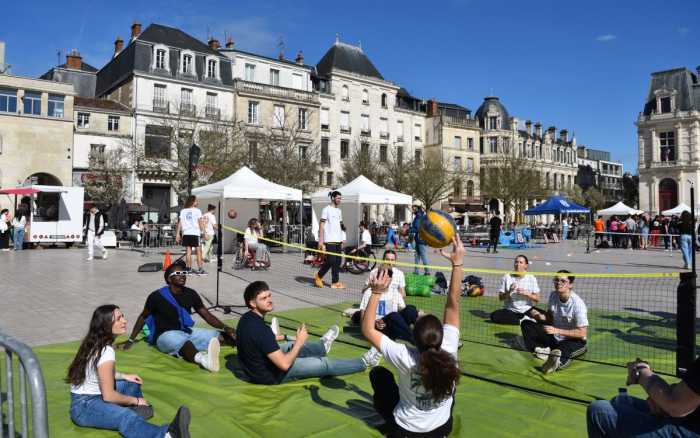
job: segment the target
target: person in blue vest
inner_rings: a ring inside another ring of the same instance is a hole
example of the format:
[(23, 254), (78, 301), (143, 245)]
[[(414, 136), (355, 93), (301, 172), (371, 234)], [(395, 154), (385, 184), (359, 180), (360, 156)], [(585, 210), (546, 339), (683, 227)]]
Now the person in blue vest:
[(422, 207), (415, 205), (411, 207), (414, 217), (410, 228), (410, 232), (413, 237), (415, 245), (414, 265), (414, 273), (419, 275), (419, 263), (422, 263), (424, 267), (424, 275), (430, 275), (428, 267), (429, 266), (427, 252), (427, 245), (420, 238), (419, 233), (420, 223), (426, 215)]
[[(212, 372), (219, 372), (219, 353), (221, 344), (235, 345), (235, 330), (225, 324), (207, 310), (197, 292), (185, 286), (187, 273), (185, 263), (177, 262), (167, 267), (164, 273), (166, 285), (150, 294), (147, 299), (143, 311), (139, 316), (127, 341), (117, 344), (118, 348), (127, 350), (136, 342), (136, 338), (146, 324), (149, 330), (146, 341), (164, 353), (179, 357), (189, 362), (198, 364), (203, 368)], [(194, 323), (190, 315), (194, 309), (208, 324), (217, 330), (193, 327)]]

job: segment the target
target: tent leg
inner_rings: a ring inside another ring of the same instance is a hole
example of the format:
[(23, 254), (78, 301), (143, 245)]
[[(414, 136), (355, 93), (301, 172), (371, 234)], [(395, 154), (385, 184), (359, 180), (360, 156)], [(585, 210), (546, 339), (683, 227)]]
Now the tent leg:
[[(288, 226), (286, 218), (287, 218), (287, 202), (286, 199), (283, 203), (282, 222), (283, 220), (283, 241), (285, 244), (288, 243)], [(286, 253), (286, 245), (283, 245), (282, 250), (283, 253)]]

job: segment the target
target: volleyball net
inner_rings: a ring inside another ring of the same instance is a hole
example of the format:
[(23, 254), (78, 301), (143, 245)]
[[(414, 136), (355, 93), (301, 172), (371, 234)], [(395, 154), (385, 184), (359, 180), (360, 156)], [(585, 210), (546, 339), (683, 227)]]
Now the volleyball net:
[[(574, 273), (573, 291), (586, 303), (589, 323), (586, 354), (578, 360), (621, 366), (638, 357), (648, 361), (661, 373), (676, 374), (677, 327), (677, 297), (680, 278), (679, 273)], [(336, 254), (296, 244), (288, 244), (275, 240), (260, 238), (260, 242), (272, 246), (269, 269), (251, 269), (250, 254), (236, 263), (225, 257), (223, 272), (247, 282), (262, 280), (268, 283), (273, 293), (298, 302), (297, 307), (317, 307), (334, 314), (342, 321), (342, 331), (358, 342), (362, 341), (359, 325), (355, 324), (349, 315), (358, 309), (372, 268), (380, 266), (384, 248), (375, 248), (365, 257), (342, 254), (340, 281), (345, 289), (330, 289), (331, 273), (326, 274), (324, 288), (314, 286), (314, 278), (324, 258)], [(506, 270), (469, 268), (469, 253), (465, 256), (460, 318), (460, 334), (463, 342), (513, 349), (521, 349), (517, 337), (521, 335), (519, 325), (498, 324), (491, 321), (490, 314), (505, 305), (497, 296)], [(413, 264), (413, 252), (400, 251), (392, 269), (403, 271), (406, 282), (406, 303), (424, 312), (442, 316), (447, 292), (436, 279), (436, 273), (442, 273), (449, 285), (451, 268), (448, 261), (436, 254), (430, 254), (429, 276), (423, 275), (425, 267)], [(558, 266), (552, 262), (552, 272), (528, 272), (536, 278), (540, 291), (540, 301), (535, 307), (546, 310)], [(234, 241), (242, 241), (241, 230), (223, 227), (235, 236)]]

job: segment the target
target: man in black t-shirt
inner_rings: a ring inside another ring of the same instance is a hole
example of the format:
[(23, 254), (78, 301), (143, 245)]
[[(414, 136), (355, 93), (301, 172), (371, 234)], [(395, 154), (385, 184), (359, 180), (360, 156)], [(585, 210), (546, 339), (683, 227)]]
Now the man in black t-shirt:
[(502, 222), (498, 214), (499, 214), (497, 210), (494, 215), (489, 222), (489, 243), (487, 247), (487, 253), (490, 252), (490, 248), (493, 246), (494, 253), (497, 253), (497, 246), (500, 235), (501, 228)]
[(614, 397), (611, 401), (599, 400), (590, 404), (587, 411), (587, 420), (588, 434), (590, 438), (609, 437), (696, 437), (700, 436), (700, 363), (700, 357), (693, 364), (679, 383), (669, 385), (659, 376), (653, 373), (649, 365), (640, 359), (628, 363), (628, 373), (627, 384), (640, 384), (650, 397), (645, 400), (625, 395)]
[(273, 309), (271, 293), (267, 284), (261, 281), (254, 281), (247, 286), (244, 293), (244, 301), (250, 310), (241, 317), (236, 329), (238, 358), (244, 373), (251, 382), (259, 384), (277, 384), (303, 378), (344, 375), (358, 372), (378, 364), (382, 355), (373, 347), (360, 358), (352, 359), (330, 359), (326, 357), (339, 333), (338, 325), (331, 327), (318, 342), (306, 342), (308, 334), (303, 323), (297, 330), (295, 341), (278, 344), (277, 339), (271, 328), (264, 323), (264, 316)]
[[(161, 352), (184, 358), (188, 362), (197, 363), (203, 368), (213, 372), (219, 372), (219, 352), (221, 343), (235, 346), (235, 332), (233, 328), (226, 325), (208, 311), (197, 292), (185, 286), (186, 280), (186, 265), (180, 261), (167, 267), (164, 275), (167, 286), (150, 294), (147, 299), (143, 310), (136, 321), (129, 340), (117, 345), (126, 351), (135, 343), (135, 339), (149, 318), (152, 318), (150, 326), (154, 330), (152, 342)], [(219, 330), (192, 327), (193, 322), (190, 316), (193, 311), (197, 312), (208, 324)], [(180, 307), (174, 306), (169, 300), (168, 293)]]

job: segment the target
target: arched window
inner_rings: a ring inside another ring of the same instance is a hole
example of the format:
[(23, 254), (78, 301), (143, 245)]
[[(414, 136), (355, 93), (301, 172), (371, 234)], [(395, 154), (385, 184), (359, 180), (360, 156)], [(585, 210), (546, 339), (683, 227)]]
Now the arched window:
[(367, 90), (365, 88), (362, 92), (362, 103), (366, 105), (370, 104), (369, 103), (369, 95)]
[(461, 198), (462, 182), (458, 179), (454, 181), (453, 192), (453, 198), (457, 199)]
[(468, 180), (470, 181), (467, 181), (466, 190), (466, 197), (469, 198), (473, 198), (474, 196), (474, 183), (472, 180)]
[(342, 99), (345, 101), (349, 101), (349, 90), (347, 86), (345, 85), (343, 85), (342, 90)]
[(388, 106), (387, 97), (386, 93), (383, 93), (381, 97), (381, 105), (383, 108), (387, 108)]
[(678, 186), (675, 180), (670, 178), (666, 178), (660, 181), (658, 190), (659, 194), (659, 210), (667, 210), (675, 207), (678, 203)]

